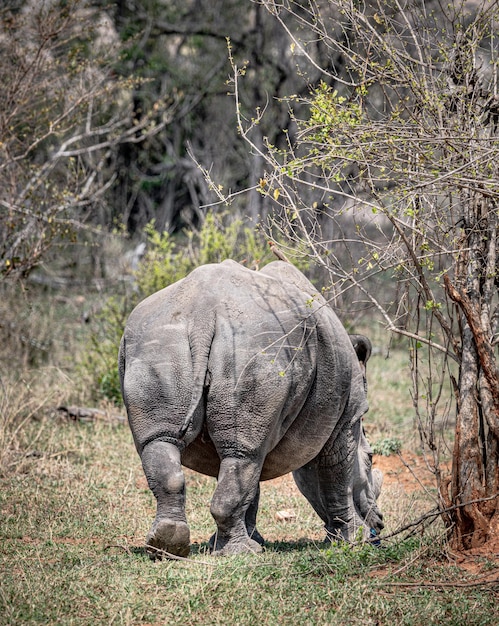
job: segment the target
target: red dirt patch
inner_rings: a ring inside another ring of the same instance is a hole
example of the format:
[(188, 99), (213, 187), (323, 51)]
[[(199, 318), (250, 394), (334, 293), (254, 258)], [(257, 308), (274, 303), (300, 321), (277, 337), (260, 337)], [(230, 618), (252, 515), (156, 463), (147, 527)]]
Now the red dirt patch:
[[(425, 488), (436, 486), (434, 475), (423, 458), (411, 452), (404, 451), (400, 455), (382, 456), (375, 455), (373, 458), (373, 467), (382, 470), (384, 477), (384, 485), (399, 485), (405, 492), (410, 493), (421, 490)], [(279, 488), (285, 492), (293, 493), (297, 493), (297, 488), (290, 473), (284, 476), (267, 482), (271, 485), (279, 485)]]
[(384, 477), (384, 484), (397, 485), (401, 486), (407, 493), (423, 490), (425, 488), (436, 487), (435, 477), (426, 461), (423, 457), (404, 450), (401, 454), (386, 456), (381, 456), (375, 455), (373, 458), (373, 467), (380, 469), (383, 473)]
[[(373, 466), (381, 470), (384, 475), (384, 485), (398, 485), (407, 493), (412, 493), (426, 489), (436, 487), (435, 477), (424, 458), (404, 450), (400, 455), (393, 455), (388, 457), (380, 456), (375, 456), (373, 460)], [(498, 582), (499, 552), (499, 519), (495, 525), (487, 542), (480, 547), (456, 553), (451, 550), (448, 551), (449, 564), (456, 565), (476, 577), (476, 584)], [(450, 463), (442, 464), (441, 469), (450, 471)], [(491, 569), (491, 562), (495, 564)]]

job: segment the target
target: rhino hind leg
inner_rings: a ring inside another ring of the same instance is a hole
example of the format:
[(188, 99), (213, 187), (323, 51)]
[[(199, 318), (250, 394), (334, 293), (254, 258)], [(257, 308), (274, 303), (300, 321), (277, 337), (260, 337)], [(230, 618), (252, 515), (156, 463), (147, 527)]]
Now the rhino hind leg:
[(217, 524), (217, 532), (214, 539), (213, 554), (218, 555), (229, 555), (243, 553), (258, 553), (262, 551), (263, 540), (255, 528), (258, 503), (259, 480), (261, 469), (260, 464), (247, 458), (224, 458), (221, 463), (217, 486), (211, 504), (211, 512)]
[(190, 533), (185, 514), (185, 480), (180, 461), (180, 453), (177, 447), (170, 443), (159, 441), (152, 441), (142, 452), (141, 457), (144, 470), (149, 486), (157, 501), (157, 510), (156, 517), (146, 538), (146, 549), (152, 559), (161, 558), (169, 554), (184, 557), (188, 556), (190, 549)]
[[(260, 494), (260, 486), (258, 486), (257, 492), (246, 513), (245, 520), (246, 528), (249, 538), (257, 542), (260, 546), (264, 547), (265, 540), (256, 528), (256, 521), (258, 510)], [(214, 551), (217, 540), (217, 533), (212, 535), (209, 541), (210, 550)]]
[(247, 532), (249, 537), (258, 543), (263, 546), (265, 542), (263, 537), (258, 531), (256, 527), (256, 520), (258, 511), (260, 495), (260, 485), (258, 484), (256, 495), (247, 510), (245, 518)]

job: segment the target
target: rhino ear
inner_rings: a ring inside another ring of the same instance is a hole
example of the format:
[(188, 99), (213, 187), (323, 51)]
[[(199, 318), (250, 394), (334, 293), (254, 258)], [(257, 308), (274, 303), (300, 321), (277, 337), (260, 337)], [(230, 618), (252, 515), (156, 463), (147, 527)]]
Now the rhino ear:
[(370, 341), (366, 336), (357, 334), (349, 335), (350, 339), (358, 358), (359, 362), (366, 368), (367, 361), (370, 357), (372, 350), (372, 345)]

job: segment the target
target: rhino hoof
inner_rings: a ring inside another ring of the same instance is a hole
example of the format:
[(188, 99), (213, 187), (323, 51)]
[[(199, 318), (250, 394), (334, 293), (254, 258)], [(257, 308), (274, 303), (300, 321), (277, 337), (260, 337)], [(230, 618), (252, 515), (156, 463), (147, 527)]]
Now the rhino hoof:
[[(217, 542), (217, 532), (210, 537), (209, 542), (209, 550), (215, 554), (220, 553), (225, 544), (220, 545), (216, 546)], [(250, 537), (250, 541), (255, 542), (263, 548), (265, 544), (265, 540), (255, 528)], [(251, 551), (254, 552), (258, 550), (252, 549)]]
[(146, 549), (151, 559), (160, 559), (164, 556), (172, 555), (183, 557), (188, 557), (190, 550), (190, 533), (188, 525), (184, 522), (180, 522), (166, 519), (160, 519), (159, 521), (155, 521), (151, 529), (146, 538)]
[(382, 546), (381, 545), (381, 539), (380, 539), (378, 534), (374, 528), (370, 528), (370, 541), (371, 545), (378, 547)]
[(263, 549), (262, 545), (256, 541), (252, 539), (248, 539), (244, 542), (228, 542), (222, 547), (218, 548), (212, 552), (214, 556), (228, 556), (240, 554), (252, 553), (254, 554), (261, 553)]

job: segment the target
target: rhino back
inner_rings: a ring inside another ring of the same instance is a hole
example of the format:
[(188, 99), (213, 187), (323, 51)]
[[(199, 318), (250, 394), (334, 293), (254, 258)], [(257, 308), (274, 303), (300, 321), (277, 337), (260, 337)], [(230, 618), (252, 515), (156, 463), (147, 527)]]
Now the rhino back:
[(196, 378), (196, 361), (207, 359), (202, 381), (203, 393), (193, 412), (193, 425), (187, 436), (183, 459), (188, 466), (203, 473), (214, 474), (220, 454), (262, 454), (266, 457), (261, 478), (271, 478), (299, 467), (315, 456), (330, 436), (341, 417), (352, 386), (353, 348), (343, 327), (330, 308), (296, 281), (283, 280), (283, 272), (255, 272), (230, 261), (200, 267), (184, 279), (146, 299), (132, 312), (124, 334), (125, 357), (124, 394), (137, 447), (157, 436), (175, 439), (181, 422), (192, 408)]

